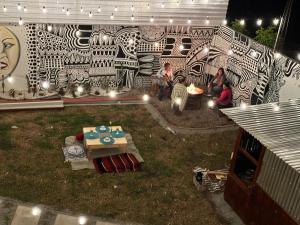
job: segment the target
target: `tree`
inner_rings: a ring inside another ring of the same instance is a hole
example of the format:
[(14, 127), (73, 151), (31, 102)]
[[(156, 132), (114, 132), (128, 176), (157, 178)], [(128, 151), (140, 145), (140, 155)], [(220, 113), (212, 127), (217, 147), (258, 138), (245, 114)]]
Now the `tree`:
[(243, 34), (248, 35), (249, 33), (245, 26), (246, 25), (242, 25), (240, 24), (240, 20), (237, 19), (235, 20), (230, 23), (230, 27), (234, 30)]
[(256, 37), (253, 39), (256, 40), (258, 42), (271, 48), (274, 48), (274, 46), (276, 39), (277, 34), (274, 28), (273, 27), (269, 27), (267, 28), (260, 28), (260, 29), (256, 31)]

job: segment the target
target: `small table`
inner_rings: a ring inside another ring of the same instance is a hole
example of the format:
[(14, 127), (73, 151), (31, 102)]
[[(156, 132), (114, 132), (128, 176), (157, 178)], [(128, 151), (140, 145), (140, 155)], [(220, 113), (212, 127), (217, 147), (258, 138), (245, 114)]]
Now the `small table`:
[[(97, 153), (102, 157), (104, 156), (108, 156), (118, 154), (125, 152), (126, 149), (128, 144), (126, 137), (116, 138), (114, 138), (114, 143), (112, 144), (104, 144), (100, 142), (100, 137), (106, 136), (111, 136), (110, 132), (99, 134), (100, 136), (99, 138), (95, 139), (88, 139), (84, 138), (84, 143), (87, 154), (88, 159), (94, 159), (93, 155)], [(83, 134), (93, 131), (93, 132), (97, 132), (95, 127), (87, 127), (83, 128)], [(117, 131), (115, 130), (123, 131), (123, 130), (121, 126), (111, 126), (109, 127), (111, 131)]]
[(186, 103), (186, 107), (184, 107), (188, 110), (197, 110), (201, 108), (201, 104), (202, 98), (204, 91), (203, 89), (196, 87), (191, 85), (191, 86), (187, 88), (188, 94), (187, 102)]

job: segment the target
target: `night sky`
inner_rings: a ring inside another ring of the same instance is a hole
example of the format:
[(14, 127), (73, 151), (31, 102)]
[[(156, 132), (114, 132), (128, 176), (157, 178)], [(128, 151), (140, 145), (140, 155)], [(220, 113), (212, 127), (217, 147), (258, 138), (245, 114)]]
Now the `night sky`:
[[(283, 13), (285, 5), (288, 0), (230, 0), (229, 3), (227, 15), (227, 20), (231, 21), (235, 19), (239, 19), (244, 18), (247, 24), (247, 29), (253, 34), (257, 28), (255, 24), (257, 18), (262, 18), (264, 21), (264, 25), (265, 27), (272, 24), (272, 19), (275, 17), (279, 18)], [(297, 53), (300, 53), (300, 0), (294, 0), (293, 8), (287, 35), (287, 37), (284, 48), (284, 53), (288, 55), (293, 58), (295, 58)]]

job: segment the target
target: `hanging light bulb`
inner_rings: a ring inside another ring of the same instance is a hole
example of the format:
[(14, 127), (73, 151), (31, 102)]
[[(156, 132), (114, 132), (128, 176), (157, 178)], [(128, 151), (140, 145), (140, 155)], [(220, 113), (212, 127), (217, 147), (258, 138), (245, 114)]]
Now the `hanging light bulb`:
[(7, 79), (7, 80), (9, 83), (13, 83), (13, 79), (10, 75)]
[(20, 11), (22, 8), (20, 3), (17, 4), (17, 9)]
[(243, 111), (244, 110), (247, 108), (247, 104), (245, 102), (241, 102), (240, 107)]
[(78, 94), (79, 93), (83, 93), (84, 90), (82, 86), (78, 86), (77, 89)]
[(194, 0), (191, 0), (191, 4), (194, 4)]
[(80, 37), (81, 33), (81, 31), (79, 30), (77, 31), (75, 32), (77, 33), (75, 33), (77, 37)]
[(134, 21), (135, 18), (133, 14), (131, 17), (131, 21)]
[(261, 26), (263, 22), (263, 20), (261, 19), (257, 19), (256, 24), (257, 26)]
[(48, 32), (51, 32), (52, 30), (52, 25), (48, 25), (47, 28)]
[(7, 10), (7, 8), (4, 4), (3, 8), (3, 12), (6, 12)]
[(116, 91), (111, 91), (110, 90), (109, 95), (111, 98), (115, 98), (117, 94)]
[(182, 99), (178, 97), (178, 98), (175, 99), (175, 102), (178, 106), (182, 104)]
[(23, 19), (21, 18), (20, 17), (18, 22), (20, 26), (23, 25)]
[(184, 46), (181, 44), (179, 47), (180, 51), (184, 50)]
[(148, 11), (150, 8), (150, 4), (148, 2), (147, 7)]
[(153, 23), (154, 21), (154, 19), (153, 15), (150, 19), (150, 22)]
[(131, 6), (131, 11), (134, 11), (135, 9), (134, 5)]
[(187, 22), (189, 24), (193, 23), (192, 22), (191, 19), (188, 19)]
[(180, 3), (179, 0), (176, 2), (177, 7), (178, 5), (179, 7)]
[(225, 18), (222, 22), (222, 25), (226, 26), (228, 22)]
[(161, 8), (165, 8), (165, 6), (164, 2), (162, 3), (161, 4)]
[(209, 52), (209, 48), (207, 46), (203, 49), (204, 51), (204, 53), (208, 53)]
[(282, 55), (278, 52), (274, 53), (274, 55), (275, 59), (279, 59), (281, 56)]
[(205, 21), (205, 24), (208, 25), (210, 24), (210, 21), (208, 17), (207, 17)]
[(84, 216), (80, 216), (78, 219), (78, 221), (79, 225), (85, 225), (87, 222), (87, 218)]
[(251, 54), (252, 57), (256, 58), (258, 54), (256, 51), (252, 51)]
[(47, 13), (47, 10), (45, 6), (42, 7), (42, 12), (45, 13)]
[(66, 11), (66, 15), (69, 16), (70, 14), (70, 10), (68, 8)]
[(33, 216), (39, 216), (41, 213), (41, 209), (37, 207), (33, 207), (31, 212)]
[(228, 55), (232, 55), (233, 53), (234, 52), (230, 49), (229, 51), (228, 49)]
[(155, 47), (159, 47), (159, 43), (157, 42), (155, 42), (154, 45)]
[(98, 8), (98, 12), (101, 12), (102, 10), (100, 6)]
[(115, 19), (114, 18), (114, 14), (112, 13), (110, 17), (111, 20)]
[(145, 94), (143, 96), (143, 101), (145, 101), (145, 102), (149, 101), (150, 97), (149, 95)]
[(80, 8), (80, 12), (83, 13), (84, 11), (83, 7), (81, 6)]
[(118, 7), (115, 6), (114, 11), (117, 12), (118, 11)]
[(107, 38), (107, 35), (104, 35), (103, 38), (103, 40), (107, 40), (108, 36)]
[(280, 110), (279, 103), (277, 103), (273, 105), (273, 109), (276, 113), (277, 112)]
[(24, 12), (27, 12), (28, 11), (26, 6), (24, 6), (23, 9)]
[(93, 14), (90, 10), (89, 15), (90, 19), (93, 15)]
[(66, 11), (64, 7), (62, 9), (63, 14), (64, 13), (66, 12)]
[(134, 41), (133, 39), (129, 39), (129, 45), (131, 45), (135, 42)]
[(215, 104), (213, 100), (209, 100), (207, 104), (209, 108), (213, 108)]
[(278, 18), (274, 18), (273, 21), (273, 25), (277, 26), (279, 24), (280, 20)]
[(45, 81), (43, 83), (42, 81), (42, 86), (44, 89), (48, 89), (49, 87), (49, 82)]
[(169, 19), (169, 23), (172, 24), (173, 23), (173, 19), (171, 19), (173, 18)]
[(239, 23), (240, 23), (241, 26), (244, 26), (245, 24), (245, 20), (243, 19), (241, 19)]

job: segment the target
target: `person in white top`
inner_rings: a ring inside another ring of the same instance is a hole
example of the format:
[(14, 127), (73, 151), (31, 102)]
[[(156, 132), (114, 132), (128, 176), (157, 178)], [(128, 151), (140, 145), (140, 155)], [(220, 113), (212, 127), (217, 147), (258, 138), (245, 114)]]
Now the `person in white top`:
[(160, 88), (158, 97), (160, 101), (163, 99), (164, 95), (164, 90), (166, 87), (169, 88), (169, 96), (168, 96), (169, 98), (172, 92), (173, 86), (173, 72), (170, 63), (165, 63), (163, 67), (158, 71), (157, 76), (159, 79), (159, 84)]

